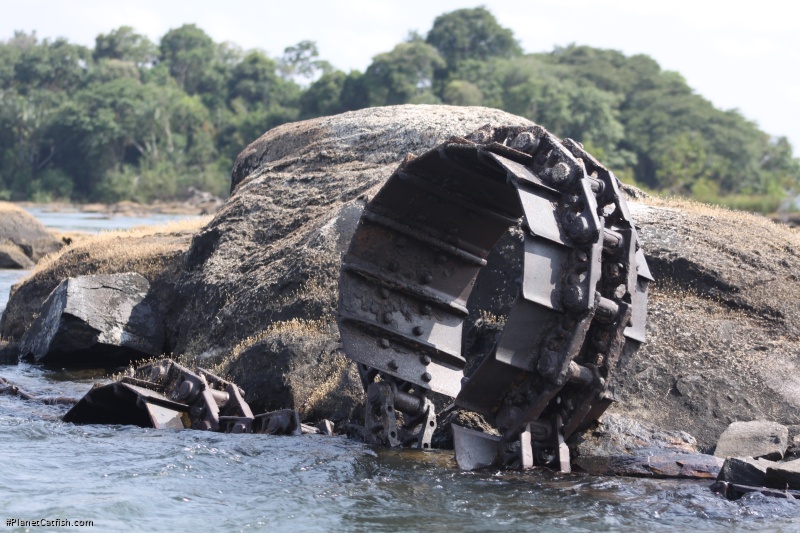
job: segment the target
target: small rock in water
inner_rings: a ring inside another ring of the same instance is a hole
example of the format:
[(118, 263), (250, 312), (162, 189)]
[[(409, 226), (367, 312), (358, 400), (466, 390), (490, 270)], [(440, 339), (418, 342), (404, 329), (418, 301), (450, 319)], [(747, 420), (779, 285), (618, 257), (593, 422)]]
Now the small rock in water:
[(724, 463), (717, 479), (723, 481), (739, 485), (754, 486), (765, 486), (765, 479), (768, 468), (779, 465), (779, 463), (763, 459), (741, 458), (727, 458)]
[(734, 457), (745, 457), (762, 458), (772, 460), (778, 460), (784, 457), (788, 444), (788, 428), (778, 423), (762, 420), (747, 422), (733, 422), (720, 436), (714, 455), (721, 458)]
[(765, 482), (766, 486), (779, 489), (785, 489), (800, 490), (800, 459), (783, 463), (777, 463), (773, 466), (767, 467)]

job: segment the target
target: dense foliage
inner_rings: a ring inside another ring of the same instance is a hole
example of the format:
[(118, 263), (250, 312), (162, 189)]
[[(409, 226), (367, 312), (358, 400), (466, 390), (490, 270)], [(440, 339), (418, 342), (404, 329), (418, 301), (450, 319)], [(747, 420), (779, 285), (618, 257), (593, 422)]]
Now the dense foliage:
[(98, 36), (93, 50), (59, 39), (52, 41), (19, 32), (0, 45), (0, 199), (104, 201), (178, 198), (190, 185), (224, 195), (229, 167), (238, 152), (267, 129), (284, 122), (372, 106), (412, 103), (438, 103), (497, 107), (534, 120), (560, 136), (576, 138), (625, 179), (654, 190), (697, 197), (707, 201), (728, 201), (749, 209), (774, 210), (783, 197), (800, 189), (800, 164), (786, 138), (772, 138), (736, 111), (721, 111), (690, 89), (679, 73), (663, 71), (655, 61), (644, 55), (627, 57), (619, 52), (572, 45), (548, 53), (524, 54), (510, 30), (503, 28), (486, 8), (461, 9), (438, 17), (426, 37), (415, 33), (389, 51), (376, 55), (365, 72), (342, 72), (321, 59), (314, 43), (307, 40), (287, 48), (282, 58), (272, 58), (260, 51), (244, 51), (229, 43), (216, 43), (194, 24), (172, 29), (156, 44), (126, 26)]

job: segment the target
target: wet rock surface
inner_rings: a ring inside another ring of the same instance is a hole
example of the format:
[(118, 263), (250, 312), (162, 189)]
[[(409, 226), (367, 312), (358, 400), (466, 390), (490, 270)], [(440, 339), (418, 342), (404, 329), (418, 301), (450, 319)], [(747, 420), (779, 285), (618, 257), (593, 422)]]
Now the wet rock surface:
[(713, 455), (721, 458), (734, 457), (743, 457), (762, 458), (770, 460), (778, 460), (784, 457), (788, 444), (788, 429), (783, 425), (767, 421), (760, 420), (747, 422), (736, 422), (727, 427), (720, 437)]
[(131, 361), (161, 355), (164, 342), (163, 311), (146, 298), (151, 284), (142, 276), (134, 272), (112, 275), (81, 276), (65, 280), (46, 299), (38, 316), (21, 340), (20, 355), (44, 364), (77, 367), (95, 366), (109, 368), (127, 364)]
[(726, 459), (718, 476), (718, 480), (736, 484), (756, 487), (765, 486), (765, 480), (768, 468), (776, 466), (778, 463), (764, 459), (755, 459), (748, 457), (731, 457)]
[(572, 442), (573, 463), (578, 469), (591, 474), (712, 479), (716, 478), (724, 461), (716, 457), (698, 452), (695, 439), (686, 432), (666, 429), (641, 421), (614, 414), (605, 414), (595, 428), (587, 431)]

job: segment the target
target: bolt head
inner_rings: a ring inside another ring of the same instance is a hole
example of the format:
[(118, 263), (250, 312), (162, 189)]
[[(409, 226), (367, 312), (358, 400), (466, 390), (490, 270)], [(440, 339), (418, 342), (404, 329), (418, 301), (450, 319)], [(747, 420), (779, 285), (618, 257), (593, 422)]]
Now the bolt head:
[(431, 381), (432, 377), (430, 373), (426, 372), (422, 374), (421, 379), (426, 383)]

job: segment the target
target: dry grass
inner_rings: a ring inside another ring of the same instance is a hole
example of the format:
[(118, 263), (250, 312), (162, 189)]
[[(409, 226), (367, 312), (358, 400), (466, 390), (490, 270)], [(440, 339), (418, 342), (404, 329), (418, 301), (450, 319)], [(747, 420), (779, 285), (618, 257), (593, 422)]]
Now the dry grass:
[(156, 260), (175, 251), (176, 245), (171, 239), (157, 237), (161, 236), (193, 234), (197, 232), (211, 220), (210, 216), (189, 220), (177, 221), (157, 226), (146, 226), (123, 230), (104, 232), (98, 235), (81, 239), (42, 259), (31, 273), (30, 278), (52, 276), (63, 278), (84, 267), (90, 271), (85, 273), (112, 273), (133, 270), (148, 278), (157, 274), (162, 262)]
[(231, 361), (236, 359), (249, 348), (267, 339), (280, 337), (285, 341), (304, 339), (330, 334), (330, 320), (323, 319), (317, 320), (310, 320), (299, 318), (294, 318), (290, 320), (271, 323), (268, 327), (261, 331), (240, 341), (231, 351), (230, 355), (225, 358), (215, 368), (220, 369)]
[(12, 203), (0, 201), (0, 215), (25, 213), (23, 214), (27, 215), (28, 214), (25, 210), (19, 207)]
[(655, 207), (677, 209), (687, 213), (703, 217), (708, 217), (737, 224), (760, 227), (769, 232), (774, 238), (783, 239), (789, 244), (800, 247), (800, 231), (785, 224), (777, 223), (771, 219), (762, 215), (743, 211), (733, 210), (723, 206), (713, 205), (679, 197), (662, 198), (651, 196), (640, 201), (641, 203)]

